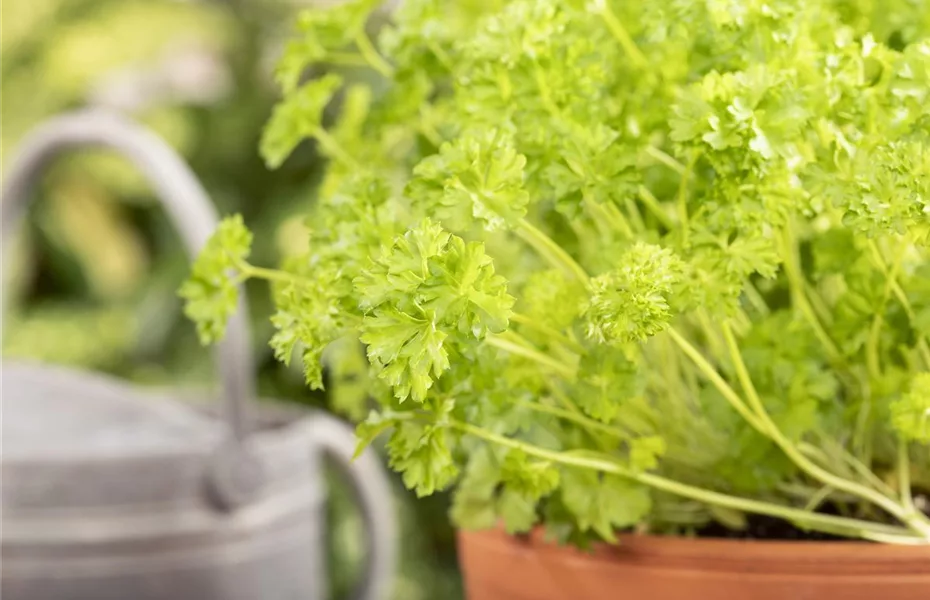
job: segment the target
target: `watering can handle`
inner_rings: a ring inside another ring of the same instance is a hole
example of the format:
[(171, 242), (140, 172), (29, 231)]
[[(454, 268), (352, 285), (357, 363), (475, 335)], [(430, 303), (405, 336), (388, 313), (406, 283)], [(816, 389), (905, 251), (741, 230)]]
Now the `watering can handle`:
[[(0, 238), (8, 244), (25, 211), (43, 169), (57, 156), (67, 150), (89, 147), (107, 148), (126, 158), (146, 176), (176, 227), (189, 254), (195, 257), (216, 227), (218, 219), (212, 203), (201, 185), (181, 158), (160, 138), (138, 125), (118, 115), (99, 109), (87, 109), (53, 118), (38, 127), (27, 136), (14, 163), (5, 175), (0, 203)], [(218, 345), (218, 368), (224, 402), (225, 417), (230, 429), (231, 444), (240, 448), (249, 430), (249, 423), (246, 407), (255, 393), (253, 358), (251, 354), (245, 300), (240, 288), (238, 309), (230, 319), (225, 339)], [(2, 302), (0, 312), (6, 307)]]
[(324, 413), (317, 413), (307, 422), (311, 429), (309, 437), (338, 465), (351, 487), (363, 518), (368, 550), (365, 567), (359, 583), (350, 598), (354, 600), (380, 600), (391, 596), (390, 584), (396, 563), (396, 541), (395, 516), (392, 500), (393, 496), (390, 483), (375, 453), (369, 448), (354, 458), (357, 440), (352, 428), (340, 420)]

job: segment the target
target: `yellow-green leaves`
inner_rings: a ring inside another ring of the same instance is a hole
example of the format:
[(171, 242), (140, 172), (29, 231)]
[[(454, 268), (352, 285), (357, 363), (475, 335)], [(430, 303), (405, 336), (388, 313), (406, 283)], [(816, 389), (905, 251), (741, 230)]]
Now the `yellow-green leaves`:
[(282, 164), (299, 143), (309, 138), (317, 136), (322, 129), (322, 113), (342, 83), (342, 78), (335, 74), (330, 74), (312, 81), (292, 91), (275, 108), (271, 119), (264, 130), (260, 148), (261, 155), (270, 168), (276, 168)]
[(644, 340), (664, 330), (672, 316), (669, 301), (675, 284), (679, 281), (683, 267), (681, 260), (670, 251), (654, 245), (639, 242), (618, 258), (618, 266), (615, 270), (592, 279), (590, 299), (584, 312), (585, 327), (588, 337), (600, 343), (621, 343)]
[(407, 421), (402, 421), (396, 427), (387, 447), (392, 467), (401, 472), (405, 486), (415, 491), (419, 497), (427, 496), (444, 489), (457, 477), (459, 471), (452, 457), (450, 446), (452, 435), (448, 428), (436, 425), (431, 425)]
[(565, 506), (576, 518), (581, 531), (593, 530), (605, 540), (616, 542), (615, 531), (633, 526), (641, 521), (649, 512), (652, 504), (648, 489), (642, 485), (614, 475), (601, 475), (591, 471), (579, 469), (565, 469), (562, 474), (561, 498)]
[(892, 422), (896, 430), (904, 439), (930, 445), (930, 373), (923, 373), (916, 376), (912, 382), (909, 391), (891, 405)]
[(199, 338), (203, 344), (210, 344), (224, 338), (227, 321), (237, 308), (238, 296), (236, 277), (242, 264), (248, 258), (253, 236), (246, 228), (240, 215), (234, 215), (223, 220), (200, 253), (193, 265), (191, 274), (181, 287), (178, 294), (185, 300), (185, 314), (196, 323)]
[(483, 445), (472, 454), (460, 486), (453, 498), (452, 515), (456, 522), (467, 528), (485, 528), (494, 526), (499, 517), (502, 521), (506, 530), (511, 533), (528, 532), (538, 521), (538, 504), (558, 488), (560, 480), (560, 472), (550, 463), (530, 458), (524, 452), (515, 449), (501, 452)]
[[(307, 13), (277, 72), (285, 97), (269, 123), (261, 148), (268, 165), (277, 166), (305, 138), (314, 138), (327, 163), (310, 219), (310, 249), (275, 271), (247, 266), (241, 274), (274, 280), (273, 348), (279, 361), (300, 353), (309, 385), (322, 385), (321, 352), (336, 339), (360, 340), (372, 369), (364, 387), (380, 409), (358, 431), (364, 443), (393, 428), (388, 454), (409, 487), (424, 495), (451, 486), (465, 467), (452, 512), (458, 524), (526, 531), (543, 515), (574, 539), (605, 538), (648, 517), (650, 528), (679, 531), (724, 512), (697, 505), (733, 492), (732, 505), (779, 514), (808, 502), (796, 492), (828, 486), (846, 493), (861, 483), (880, 491), (895, 438), (926, 442), (930, 322), (930, 51), (903, 0), (889, 3), (911, 17), (877, 15), (863, 3), (802, 0), (744, 2), (517, 0), (499, 2), (406, 0), (374, 44), (364, 30), (373, 1), (361, 0)], [(226, 271), (242, 266), (249, 242), (229, 223), (197, 264), (186, 294), (204, 340), (217, 338), (236, 298)], [(677, 479), (699, 488), (686, 505), (664, 494), (656, 511), (641, 483)], [(851, 481), (837, 489), (803, 460)], [(330, 71), (301, 86), (304, 69), (313, 63)], [(336, 103), (342, 66), (352, 70), (352, 84)], [(850, 515), (894, 515), (866, 501)], [(359, 65), (379, 71), (377, 81), (354, 76)], [(876, 470), (874, 481), (851, 457)]]
[(368, 16), (378, 2), (374, 0), (348, 0), (323, 9), (309, 10), (302, 12), (298, 20), (298, 35), (287, 44), (275, 70), (276, 79), (286, 94), (292, 93), (296, 88), (304, 71), (311, 65), (321, 62), (346, 63), (364, 65), (364, 58), (360, 55), (341, 51), (354, 42), (363, 31)]
[(453, 142), (443, 144), (439, 154), (424, 159), (413, 169), (413, 177), (407, 187), (408, 195), (423, 206), (426, 211), (454, 231), (466, 231), (475, 225), (491, 230), (510, 228), (525, 215), (529, 196), (523, 185), (525, 158), (510, 145), (504, 132), (497, 130), (487, 130), (464, 135)]
[(361, 340), (367, 345), (369, 358), (378, 369), (380, 377), (392, 387), (397, 398), (403, 400), (410, 396), (415, 402), (423, 402), (429, 389), (449, 366), (449, 351), (477, 343), (489, 332), (499, 332), (506, 329), (514, 299), (507, 294), (505, 280), (494, 272), (492, 262), (479, 242), (465, 243), (461, 238), (450, 234), (427, 218), (395, 240), (393, 245), (385, 248), (354, 281), (363, 315)]

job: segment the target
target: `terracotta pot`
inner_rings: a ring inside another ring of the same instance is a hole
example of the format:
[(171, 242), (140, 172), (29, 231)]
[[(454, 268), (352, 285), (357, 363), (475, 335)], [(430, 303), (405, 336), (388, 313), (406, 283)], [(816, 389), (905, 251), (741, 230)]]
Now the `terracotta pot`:
[(499, 530), (459, 532), (458, 546), (468, 600), (875, 600), (930, 600), (930, 547), (887, 546), (862, 542), (778, 542), (680, 538), (630, 535), (621, 538), (620, 546), (602, 546), (589, 553), (544, 542), (541, 530), (533, 533), (528, 539), (512, 537)]

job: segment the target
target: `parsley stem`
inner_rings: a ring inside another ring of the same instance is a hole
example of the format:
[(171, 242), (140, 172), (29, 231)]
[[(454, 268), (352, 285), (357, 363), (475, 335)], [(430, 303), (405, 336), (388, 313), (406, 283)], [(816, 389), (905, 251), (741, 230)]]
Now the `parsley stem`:
[(540, 364), (548, 367), (567, 379), (573, 379), (575, 375), (574, 370), (570, 367), (543, 353), (523, 342), (522, 338), (513, 334), (512, 336), (496, 335), (488, 335), (484, 341), (490, 345), (513, 354), (525, 357), (535, 361)]
[(638, 196), (649, 211), (666, 229), (671, 230), (675, 229), (675, 224), (665, 211), (656, 197), (644, 186), (640, 185), (638, 188)]
[[(624, 199), (624, 204), (629, 215), (629, 220), (634, 230), (641, 233), (647, 230), (646, 225), (642, 217), (642, 214), (632, 197), (626, 196)], [(608, 210), (619, 213), (620, 212), (618, 207), (611, 202), (608, 206)]]
[(313, 283), (309, 279), (280, 270), (260, 267), (251, 264), (244, 261), (239, 261), (236, 266), (240, 272), (248, 278), (253, 277), (270, 281), (299, 284), (308, 284)]
[(897, 474), (900, 498), (904, 509), (911, 512), (917, 513), (914, 503), (912, 494), (910, 478), (910, 468), (909, 447), (907, 441), (899, 437), (898, 444)]
[[(880, 250), (874, 240), (870, 239), (868, 242), (874, 259), (876, 264), (882, 272), (891, 282), (893, 293), (900, 303), (912, 325), (916, 322), (916, 314), (905, 292), (896, 278), (890, 276), (888, 267), (882, 255)], [(930, 346), (927, 341), (925, 336), (918, 335), (917, 342), (917, 348), (927, 368), (930, 369)]]
[(811, 327), (813, 332), (827, 352), (829, 358), (832, 363), (841, 365), (845, 362), (841, 352), (822, 325), (806, 296), (804, 280), (799, 267), (795, 248), (790, 231), (786, 229), (782, 236), (782, 254), (784, 258), (784, 268), (793, 304), (800, 311)]
[(743, 291), (748, 301), (759, 314), (763, 316), (768, 316), (771, 312), (765, 300), (754, 284), (750, 281), (748, 281)]
[(624, 51), (633, 62), (639, 67), (644, 67), (648, 66), (648, 62), (646, 58), (637, 46), (621, 22), (613, 12), (609, 6), (606, 0), (597, 0), (596, 5), (605, 23), (612, 34), (622, 47)]
[(686, 245), (688, 241), (690, 221), (687, 204), (687, 193), (689, 181), (695, 165), (699, 157), (699, 153), (694, 153), (688, 163), (679, 183), (677, 199), (677, 208), (683, 239)]
[(810, 460), (794, 446), (792, 442), (781, 432), (766, 410), (751, 380), (732, 331), (727, 323), (723, 323), (722, 327), (725, 339), (730, 352), (730, 357), (750, 405), (760, 420), (764, 428), (763, 432), (778, 445), (787, 456), (803, 471), (813, 478), (836, 489), (841, 490), (873, 503), (911, 527), (915, 532), (930, 538), (930, 526), (922, 525), (907, 510), (880, 492), (833, 474)]
[(394, 68), (378, 52), (374, 47), (365, 31), (360, 31), (355, 38), (355, 43), (364, 59), (373, 69), (386, 78), (392, 78), (394, 74)]
[(559, 464), (609, 473), (637, 481), (653, 488), (708, 504), (782, 518), (812, 528), (853, 537), (881, 536), (883, 540), (905, 544), (920, 544), (929, 541), (913, 535), (900, 527), (845, 517), (815, 513), (787, 506), (752, 499), (733, 496), (678, 482), (662, 476), (630, 469), (607, 456), (603, 457), (580, 456), (569, 453), (549, 450), (518, 440), (506, 437), (467, 423), (451, 420), (450, 426), (462, 432), (502, 446), (520, 450), (529, 455)]
[(317, 127), (313, 130), (312, 135), (326, 152), (350, 169), (354, 169), (360, 171), (364, 170), (361, 164), (356, 161), (349, 153), (344, 150), (339, 142), (334, 138), (322, 127)]
[(367, 62), (362, 55), (350, 52), (328, 52), (325, 57), (324, 61), (330, 64), (339, 66), (360, 67), (368, 66)]
[(680, 175), (684, 175), (687, 169), (682, 163), (673, 157), (656, 147), (650, 145), (645, 148), (646, 154), (668, 167)]
[(693, 346), (678, 332), (670, 326), (668, 333), (681, 350), (685, 353), (704, 375), (743, 418), (755, 429), (764, 435), (767, 435), (765, 426), (760, 420), (746, 405), (740, 397), (726, 381), (720, 376), (716, 370), (703, 356), (697, 349)]
[(531, 401), (522, 400), (517, 403), (537, 412), (545, 413), (577, 424), (590, 431), (596, 431), (608, 435), (617, 439), (624, 439), (629, 437), (629, 433), (620, 430), (585, 416), (579, 412), (572, 411)]
[(579, 353), (585, 353), (584, 347), (576, 341), (528, 316), (518, 313), (512, 313), (510, 320), (513, 322), (518, 323), (536, 331), (548, 337), (557, 342), (566, 346)]
[[(844, 463), (872, 487), (876, 490), (888, 496), (893, 496), (896, 492), (882, 480), (858, 458), (841, 445), (830, 439), (834, 447), (833, 457), (820, 448), (805, 442), (797, 443), (798, 450), (813, 459), (819, 460), (825, 465), (836, 464), (837, 460)], [(827, 440), (822, 440), (822, 445), (827, 446)]]
[[(632, 239), (634, 235), (633, 231), (629, 223), (623, 215), (611, 204), (602, 204), (588, 197), (584, 201), (584, 205), (590, 212), (592, 217), (596, 222), (600, 220), (610, 225), (612, 229), (628, 239)], [(613, 207), (614, 211), (610, 211), (609, 207)]]
[(544, 233), (531, 224), (525, 219), (521, 219), (517, 224), (515, 232), (530, 245), (545, 259), (558, 268), (586, 285), (589, 281), (589, 276), (584, 270), (567, 252)]

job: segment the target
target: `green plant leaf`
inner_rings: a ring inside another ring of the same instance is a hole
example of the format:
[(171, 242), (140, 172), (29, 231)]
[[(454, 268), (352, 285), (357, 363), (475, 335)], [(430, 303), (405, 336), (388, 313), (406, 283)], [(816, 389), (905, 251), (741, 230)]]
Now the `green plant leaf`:
[(246, 228), (240, 215), (233, 215), (222, 220), (194, 262), (190, 275), (179, 289), (179, 294), (185, 301), (185, 314), (196, 324), (199, 338), (204, 345), (220, 341), (225, 335), (227, 321), (238, 307), (238, 289), (235, 279), (241, 264), (249, 257), (252, 241), (252, 234)]

